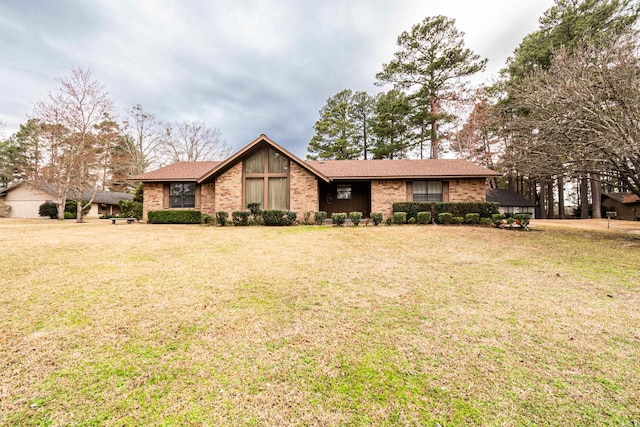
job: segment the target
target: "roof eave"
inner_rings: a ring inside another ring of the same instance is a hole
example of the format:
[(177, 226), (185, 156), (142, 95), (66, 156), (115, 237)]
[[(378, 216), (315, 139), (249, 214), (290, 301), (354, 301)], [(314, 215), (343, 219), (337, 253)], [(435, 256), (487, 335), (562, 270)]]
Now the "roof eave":
[(427, 179), (477, 179), (488, 178), (494, 176), (498, 176), (498, 174), (492, 175), (488, 175), (482, 174), (484, 175), (401, 175), (366, 176), (334, 176), (330, 177), (332, 181), (339, 180), (385, 180), (406, 179), (404, 180), (413, 179), (418, 179), (422, 180)]

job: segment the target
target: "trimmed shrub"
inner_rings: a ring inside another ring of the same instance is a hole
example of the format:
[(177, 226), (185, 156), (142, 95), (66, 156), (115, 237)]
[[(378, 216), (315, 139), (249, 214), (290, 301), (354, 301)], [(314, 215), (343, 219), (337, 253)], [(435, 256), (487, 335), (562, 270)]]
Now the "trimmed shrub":
[(199, 224), (201, 221), (201, 212), (198, 210), (157, 210), (148, 212), (148, 222), (152, 224)]
[(418, 224), (427, 224), (431, 222), (431, 212), (426, 211), (422, 211), (417, 213), (416, 219)]
[(228, 213), (228, 212), (223, 211), (219, 211), (217, 212), (216, 213), (216, 222), (221, 226), (226, 226), (229, 214)]
[(483, 226), (490, 226), (492, 225), (492, 221), (491, 218), (480, 218), (480, 225)]
[(315, 212), (314, 217), (315, 223), (320, 226), (327, 217), (327, 212), (325, 211), (317, 211), (319, 212)]
[(451, 220), (451, 224), (459, 225), (464, 223), (465, 222), (465, 218), (457, 216), (458, 217), (452, 217)]
[(361, 220), (362, 216), (362, 212), (350, 212), (349, 216), (354, 226), (358, 226)]
[(64, 219), (74, 219), (75, 217), (71, 212), (65, 211), (64, 214)]
[(207, 214), (203, 214), (202, 217), (202, 223), (208, 225), (209, 225), (213, 222), (213, 218), (211, 215)]
[(393, 223), (396, 224), (405, 224), (407, 220), (407, 213), (405, 212), (394, 212), (393, 215)]
[(444, 225), (452, 223), (453, 216), (451, 213), (447, 212), (442, 212), (437, 215), (437, 222), (440, 224), (444, 224)]
[(232, 221), (235, 226), (248, 226), (249, 224), (249, 217), (252, 213), (249, 211), (233, 211), (232, 214)]
[(499, 204), (492, 202), (397, 202), (392, 205), (393, 212), (407, 212), (407, 218), (417, 217), (417, 213), (423, 211), (431, 213), (432, 218), (437, 218), (439, 213), (448, 212), (455, 216), (460, 216), (464, 217), (467, 213), (479, 213), (481, 217), (489, 217), (493, 214), (499, 213)]
[(346, 213), (335, 213), (333, 214), (332, 215), (332, 220), (333, 224), (337, 226), (341, 226), (344, 225), (345, 221), (346, 221), (347, 215)]
[(257, 221), (257, 217), (261, 216), (262, 215), (261, 204), (260, 202), (253, 202), (246, 205), (249, 210), (254, 221)]
[(311, 216), (312, 212), (308, 211), (303, 213), (303, 221), (305, 225), (310, 225), (311, 223)]
[(411, 224), (412, 225), (416, 223), (416, 218), (412, 217), (407, 220), (407, 224)]
[(39, 206), (39, 216), (44, 217), (48, 216), (52, 219), (56, 219), (58, 214), (57, 209), (57, 204), (53, 202), (45, 202)]
[(292, 211), (286, 211), (285, 215), (288, 222), (286, 225), (295, 225), (297, 220), (297, 213)]
[(383, 221), (383, 217), (382, 213), (371, 213), (370, 217), (374, 225), (374, 226), (378, 226)]
[(298, 215), (294, 212), (281, 210), (263, 210), (262, 215), (264, 225), (271, 226), (286, 226), (294, 224)]
[(391, 226), (392, 222), (392, 218), (390, 217), (388, 218), (387, 218), (385, 222), (387, 226)]
[(505, 218), (505, 215), (503, 214), (493, 214), (491, 217), (491, 221), (496, 227), (500, 227), (500, 226)]
[[(64, 211), (73, 214), (72, 218), (77, 218), (77, 201), (73, 200), (67, 200), (65, 204), (65, 206)], [(83, 216), (87, 214), (90, 210), (90, 205), (85, 207), (82, 211)], [(83, 204), (88, 203), (85, 201), (80, 202)], [(71, 218), (66, 218), (66, 214), (65, 216), (66, 220)]]
[(476, 213), (467, 213), (464, 218), (465, 223), (470, 224), (479, 224), (480, 222), (480, 214)]

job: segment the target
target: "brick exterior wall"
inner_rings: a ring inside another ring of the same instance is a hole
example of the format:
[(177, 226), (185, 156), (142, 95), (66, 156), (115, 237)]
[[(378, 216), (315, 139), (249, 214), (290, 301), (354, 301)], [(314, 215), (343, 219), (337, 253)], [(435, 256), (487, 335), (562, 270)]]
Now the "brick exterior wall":
[(471, 179), (449, 180), (449, 202), (482, 202), (486, 201), (486, 178), (480, 179)]
[(290, 162), (290, 205), (289, 209), (298, 214), (298, 218), (302, 219), (304, 212), (316, 212), (319, 208), (318, 182), (315, 176), (294, 162)]
[(406, 182), (403, 180), (386, 180), (382, 181), (378, 180), (374, 180), (371, 184), (371, 212), (381, 212), (384, 218), (390, 217), (392, 214), (392, 205), (394, 202), (407, 201), (407, 191)]
[(243, 206), (242, 177), (243, 162), (239, 162), (222, 174), (217, 177), (215, 185), (215, 200), (214, 207), (216, 211), (232, 212), (238, 210), (247, 209)]
[(147, 223), (148, 217), (148, 212), (154, 210), (162, 210), (164, 205), (164, 183), (144, 183), (143, 190), (144, 194), (143, 211), (143, 221)]
[(204, 214), (214, 215), (215, 211), (215, 187), (214, 183), (209, 183), (207, 184), (202, 184), (200, 190), (200, 211)]

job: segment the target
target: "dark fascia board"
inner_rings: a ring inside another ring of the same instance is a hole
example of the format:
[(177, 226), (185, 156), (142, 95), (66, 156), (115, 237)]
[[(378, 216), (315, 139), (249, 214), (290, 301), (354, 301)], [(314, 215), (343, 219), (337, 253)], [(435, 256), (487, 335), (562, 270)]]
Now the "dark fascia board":
[(485, 179), (495, 175), (431, 175), (427, 176), (423, 175), (408, 175), (406, 176), (380, 176), (364, 177), (360, 176), (346, 177), (337, 177), (331, 178), (331, 181), (360, 180), (360, 181), (367, 180), (425, 180), (440, 179), (444, 180), (463, 179)]
[(326, 182), (330, 182), (330, 178), (314, 168), (310, 166), (263, 134), (262, 134), (247, 145), (219, 164), (209, 172), (198, 179), (197, 182), (201, 183), (232, 165), (253, 148), (262, 143), (265, 143), (283, 154), (296, 163), (304, 169)]
[(142, 180), (136, 179), (127, 179), (128, 181), (141, 182), (174, 182), (194, 182), (198, 183), (198, 179), (194, 178), (158, 178), (154, 179), (146, 179)]

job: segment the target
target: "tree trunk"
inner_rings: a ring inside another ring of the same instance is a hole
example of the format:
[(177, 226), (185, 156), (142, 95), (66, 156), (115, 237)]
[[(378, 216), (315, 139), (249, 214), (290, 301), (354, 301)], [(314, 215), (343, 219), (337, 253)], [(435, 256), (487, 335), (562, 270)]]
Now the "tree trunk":
[(554, 188), (552, 179), (549, 179), (548, 183), (547, 184), (547, 217), (550, 218), (554, 218), (554, 199), (553, 188)]
[(546, 187), (542, 181), (540, 184), (540, 188), (538, 202), (539, 207), (540, 211), (541, 219), (547, 219), (548, 217), (548, 212), (546, 208), (546, 202), (547, 198), (546, 191)]
[(564, 213), (565, 211), (564, 196), (564, 183), (563, 178), (562, 176), (558, 176), (557, 180), (558, 196), (558, 214), (560, 219), (564, 219), (565, 215)]
[(592, 214), (593, 218), (601, 218), (601, 196), (602, 192), (600, 178), (599, 174), (595, 173), (591, 173), (591, 184), (592, 206)]
[(579, 190), (580, 192), (580, 204), (581, 208), (580, 217), (581, 219), (585, 219), (589, 217), (589, 211), (588, 188), (588, 179), (585, 177), (581, 177), (580, 180)]
[(64, 220), (64, 212), (65, 204), (64, 200), (59, 199), (57, 202), (57, 216), (58, 220)]

